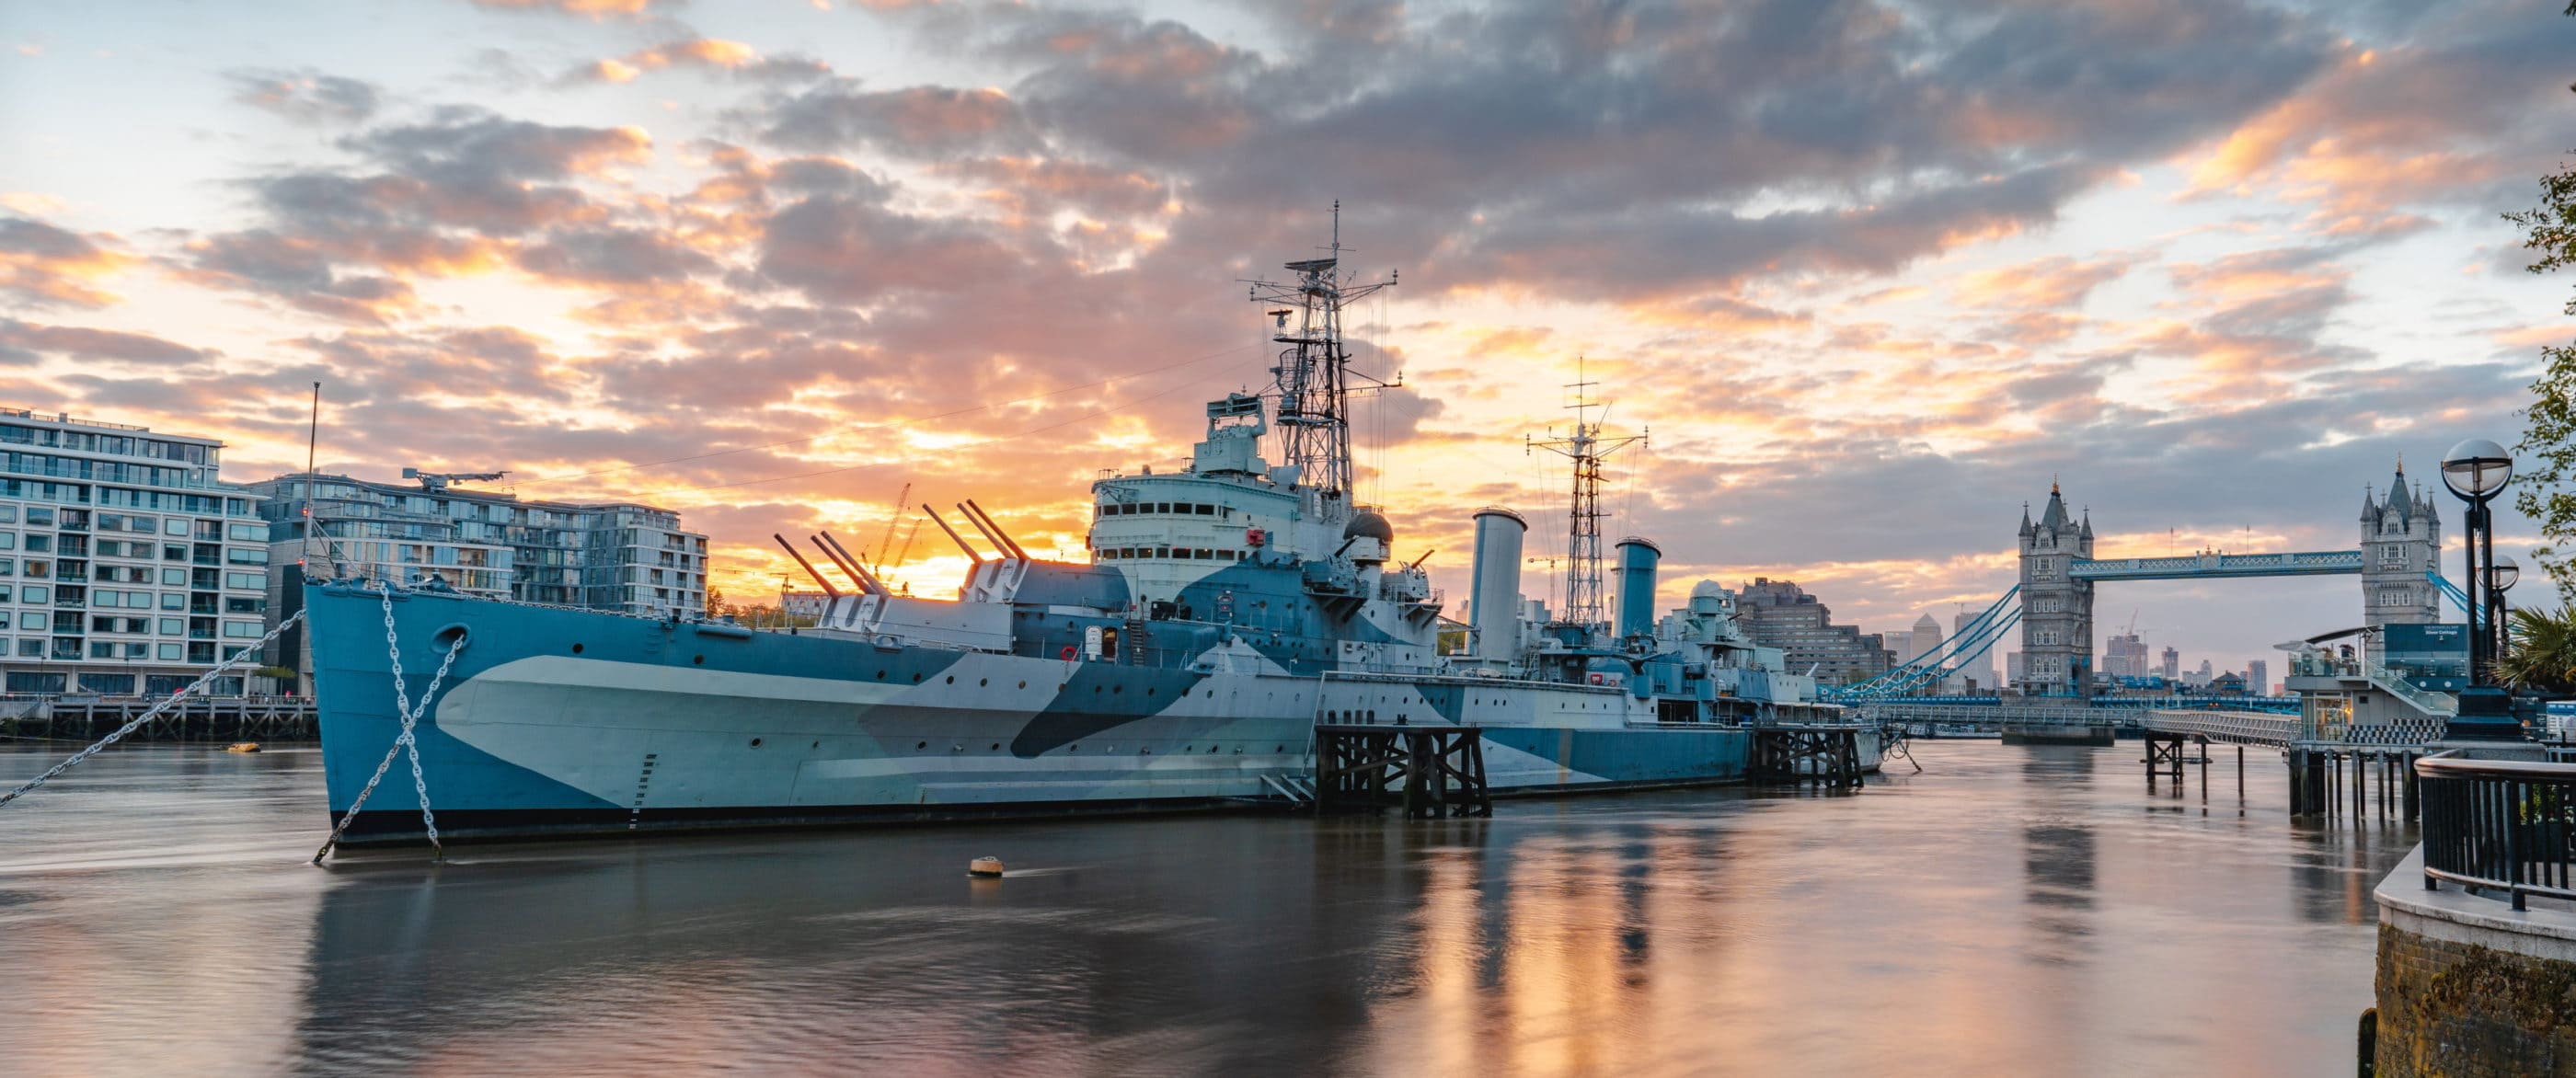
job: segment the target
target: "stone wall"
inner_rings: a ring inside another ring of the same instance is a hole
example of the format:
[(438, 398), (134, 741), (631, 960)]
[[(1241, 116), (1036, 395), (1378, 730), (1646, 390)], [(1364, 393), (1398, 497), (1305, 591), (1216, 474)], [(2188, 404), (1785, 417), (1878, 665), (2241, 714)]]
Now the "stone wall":
[(2376, 976), (2376, 1075), (2387, 1078), (2567, 1075), (2576, 1078), (2576, 911), (2541, 907), (2517, 913), (2502, 899), (2471, 895), (2455, 884), (2425, 890), (2420, 847), (2375, 889), (2381, 917)]
[(2385, 1078), (2576, 1075), (2576, 963), (2520, 955), (2483, 946), (2420, 935), (2383, 922), (2379, 938), (2376, 986), (2378, 1021), (2376, 1074)]

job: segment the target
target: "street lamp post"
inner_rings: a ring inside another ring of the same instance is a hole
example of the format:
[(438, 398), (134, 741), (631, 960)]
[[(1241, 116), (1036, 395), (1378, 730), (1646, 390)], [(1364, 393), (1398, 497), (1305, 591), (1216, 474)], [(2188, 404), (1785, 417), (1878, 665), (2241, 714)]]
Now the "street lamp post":
[(2511, 479), (2514, 461), (2500, 445), (2485, 439), (2469, 439), (2454, 446), (2445, 454), (2440, 468), (2444, 484), (2468, 505), (2464, 541), (2466, 594), (2468, 599), (2470, 658), (2469, 684), (2459, 695), (2456, 716), (2449, 721), (2444, 738), (2518, 740), (2525, 736), (2520, 724), (2511, 714), (2510, 696), (2492, 683), (2492, 663), (2498, 650), (2495, 635), (2500, 624), (2492, 610), (2497, 594), (2512, 581), (2495, 574), (2490, 503)]
[(2487, 623), (2490, 664), (2500, 661), (2509, 644), (2509, 623), (2504, 595), (2518, 582), (2519, 570), (2518, 563), (2508, 554), (2493, 557), (2487, 570), (2488, 598)]

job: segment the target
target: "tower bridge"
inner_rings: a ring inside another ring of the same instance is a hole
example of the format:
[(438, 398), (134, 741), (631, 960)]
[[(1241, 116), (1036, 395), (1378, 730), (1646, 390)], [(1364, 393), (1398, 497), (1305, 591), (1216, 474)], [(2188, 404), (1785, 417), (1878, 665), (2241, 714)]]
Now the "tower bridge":
[(2368, 627), (2439, 622), (2438, 558), (2442, 535), (2436, 503), (2420, 485), (2410, 485), (2400, 463), (2384, 497), (2366, 488), (2355, 550), (2243, 554), (2199, 553), (2188, 556), (2096, 559), (2089, 511), (2078, 519), (2067, 512), (2059, 486), (2054, 483), (2039, 521), (2033, 522), (2026, 507), (2019, 531), (2018, 623), (2024, 666), (2015, 686), (2027, 695), (2075, 696), (2089, 686), (2094, 645), (2094, 590), (2103, 582), (2334, 575), (2360, 576), (2363, 622)]
[[(2070, 514), (2056, 482), (2036, 522), (2026, 504), (2018, 533), (2019, 577), (2014, 587), (1939, 646), (1869, 681), (1828, 691), (1844, 702), (1886, 701), (1914, 693), (1966, 667), (2017, 632), (2024, 668), (2012, 685), (2024, 698), (2081, 696), (2091, 683), (2094, 642), (2094, 603), (2096, 586), (2110, 582), (2342, 575), (2359, 576), (2364, 626), (2439, 623), (2443, 596), (2458, 604), (2464, 599), (2440, 577), (2438, 563), (2442, 537), (2437, 503), (2421, 485), (2410, 483), (2400, 463), (2384, 495), (2366, 487), (2354, 549), (2267, 553), (2200, 552), (2184, 556), (2097, 558), (2089, 513)], [(2371, 633), (2365, 646), (2376, 650), (2379, 636)]]

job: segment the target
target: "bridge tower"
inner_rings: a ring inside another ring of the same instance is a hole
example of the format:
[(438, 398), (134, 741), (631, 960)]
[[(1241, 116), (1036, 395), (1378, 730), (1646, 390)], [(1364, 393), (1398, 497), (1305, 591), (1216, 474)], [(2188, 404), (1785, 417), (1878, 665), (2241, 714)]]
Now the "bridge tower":
[[(2436, 501), (2420, 485), (2410, 488), (2401, 460), (2384, 498), (2378, 497), (2367, 486), (2360, 521), (2364, 624), (2374, 629), (2391, 624), (2426, 624), (2440, 621), (2439, 595), (2426, 573), (2437, 568), (2442, 539)], [(2374, 662), (2379, 658), (2380, 634), (2371, 633), (2368, 645)]]
[(2093, 648), (2093, 582), (2073, 578), (2069, 572), (2072, 561), (2092, 558), (2094, 539), (2088, 513), (2080, 523), (2067, 515), (2058, 485), (2054, 482), (2040, 522), (2032, 523), (2026, 506), (2019, 532), (2022, 674), (2015, 687), (2030, 695), (2089, 694)]

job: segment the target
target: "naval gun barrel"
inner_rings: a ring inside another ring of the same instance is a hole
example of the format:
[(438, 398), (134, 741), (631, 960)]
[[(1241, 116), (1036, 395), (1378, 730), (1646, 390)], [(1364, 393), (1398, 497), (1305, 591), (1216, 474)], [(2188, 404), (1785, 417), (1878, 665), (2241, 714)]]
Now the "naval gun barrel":
[(827, 598), (838, 598), (840, 593), (837, 588), (822, 574), (782, 535), (773, 532), (773, 539), (813, 578), (826, 594)]

